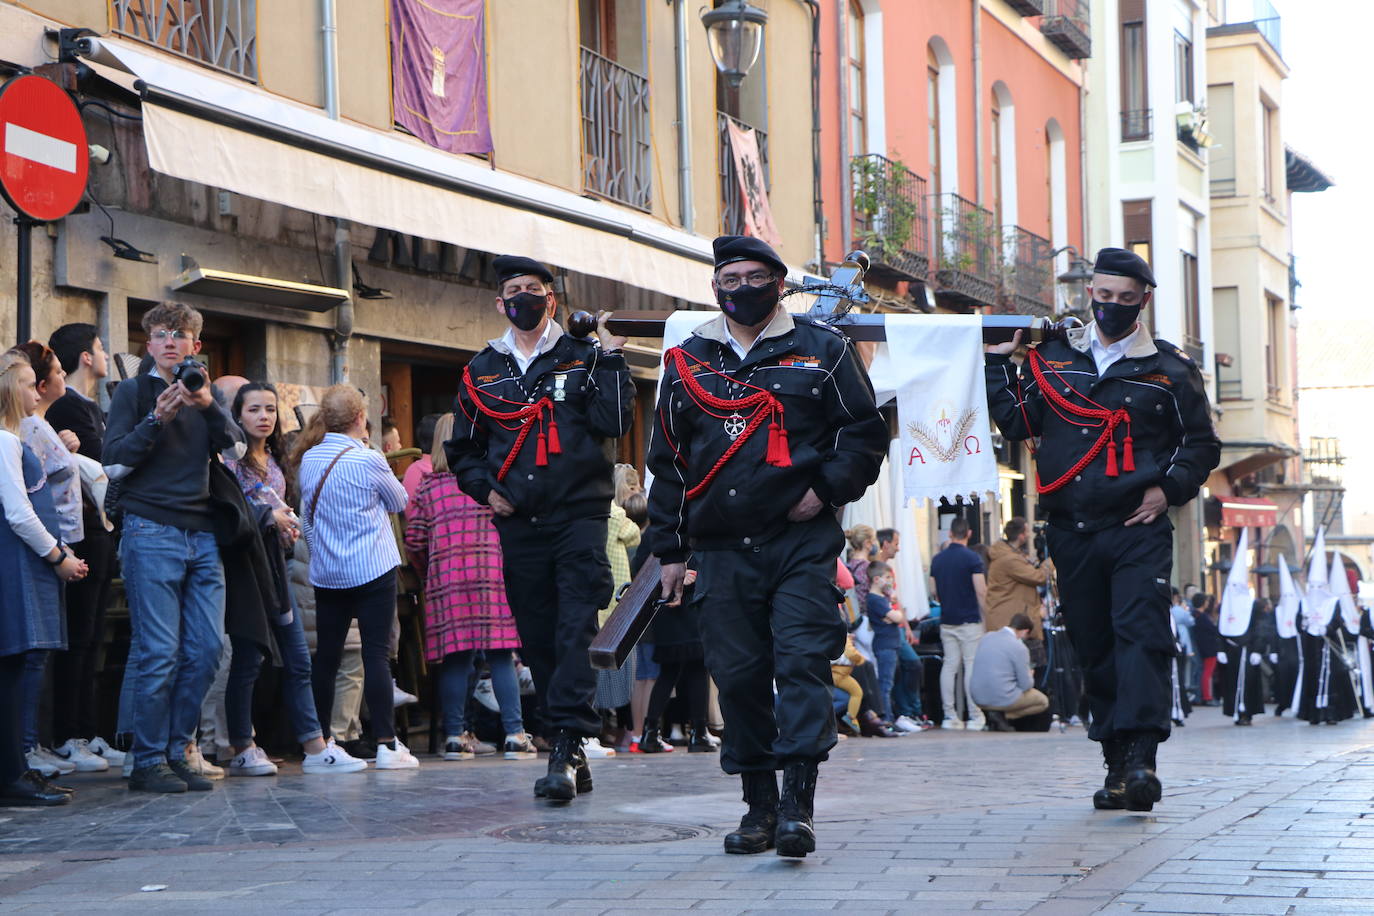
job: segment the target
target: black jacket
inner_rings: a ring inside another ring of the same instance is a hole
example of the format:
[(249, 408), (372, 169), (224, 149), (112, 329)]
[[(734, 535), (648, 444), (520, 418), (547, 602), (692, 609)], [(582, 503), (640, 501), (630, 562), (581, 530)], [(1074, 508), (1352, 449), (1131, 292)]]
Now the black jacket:
[(461, 382), (454, 409), (455, 419), (453, 437), (445, 443), (446, 454), (461, 489), (484, 506), (492, 489), (512, 503), (518, 515), (540, 525), (607, 516), (613, 494), (612, 457), (607, 441), (625, 435), (633, 426), (635, 391), (628, 367), (622, 354), (604, 354), (596, 343), (562, 334), (548, 351), (538, 356), (523, 375), (501, 341), (493, 341), (469, 362), (470, 375), (486, 406), (506, 413), (546, 396), (553, 400), (561, 453), (548, 455), (548, 466), (537, 467), (537, 430), (531, 432), (503, 481), (496, 479), (519, 434), (517, 423), (500, 422), (479, 413)]
[[(1088, 344), (1096, 329), (1092, 325), (1070, 332), (1068, 341), (1048, 341), (1037, 348), (1047, 362), (1046, 375), (1071, 402), (1085, 407), (1084, 394), (1106, 409), (1126, 409), (1131, 417), (1135, 470), (1108, 478), (1105, 450), (1061, 489), (1039, 496), (1050, 523), (1069, 530), (1096, 531), (1122, 522), (1140, 505), (1145, 489), (1158, 484), (1172, 507), (1191, 501), (1220, 459), (1220, 442), (1213, 428), (1211, 410), (1200, 373), (1192, 359), (1172, 344), (1140, 334), (1129, 350), (1100, 379)], [(1040, 480), (1047, 485), (1069, 470), (1092, 447), (1101, 429), (1081, 426), (1062, 416), (1046, 400), (1027, 364), (1017, 368), (1007, 356), (988, 354), (986, 370), (990, 415), (1006, 438), (1016, 441), (1040, 436), (1036, 458)], [(1124, 424), (1115, 432), (1118, 449), (1122, 449), (1126, 430)]]
[[(782, 402), (792, 465), (776, 468), (765, 461), (769, 435), (765, 423), (721, 469), (708, 488), (689, 501), (685, 494), (700, 483), (732, 443), (723, 419), (705, 413), (685, 391), (674, 364), (665, 364), (647, 462), (654, 479), (649, 501), (651, 548), (665, 562), (683, 562), (690, 548), (741, 548), (776, 535), (785, 527), (787, 513), (809, 488), (834, 509), (860, 498), (877, 477), (890, 440), (888, 425), (876, 408), (872, 385), (846, 336), (822, 324), (781, 312), (742, 362), (729, 344), (723, 315), (699, 329), (681, 346), (699, 367), (701, 363), (777, 395)], [(738, 399), (753, 393), (702, 367), (693, 374), (705, 390), (721, 398)]]

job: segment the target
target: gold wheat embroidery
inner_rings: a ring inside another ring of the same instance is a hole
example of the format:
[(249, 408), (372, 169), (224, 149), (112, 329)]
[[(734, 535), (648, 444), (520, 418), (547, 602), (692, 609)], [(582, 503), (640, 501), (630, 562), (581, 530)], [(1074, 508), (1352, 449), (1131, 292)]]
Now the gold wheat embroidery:
[(929, 449), (940, 462), (947, 463), (953, 462), (958, 456), (958, 452), (972, 428), (977, 416), (977, 410), (970, 408), (960, 415), (955, 427), (955, 431), (947, 447), (941, 446), (937, 436), (926, 425), (912, 421), (908, 426), (909, 434)]

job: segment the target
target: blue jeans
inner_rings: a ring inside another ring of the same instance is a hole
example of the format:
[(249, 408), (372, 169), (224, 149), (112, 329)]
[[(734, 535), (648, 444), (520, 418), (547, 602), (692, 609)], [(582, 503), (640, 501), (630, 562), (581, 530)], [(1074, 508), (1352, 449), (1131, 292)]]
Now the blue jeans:
[(913, 647), (903, 638), (898, 647), (898, 671), (892, 696), (894, 715), (899, 716), (906, 716), (913, 719), (919, 719), (923, 713), (921, 690), (923, 679), (923, 663)]
[[(278, 650), (282, 660), (282, 691), (291, 725), (298, 741), (303, 744), (323, 735), (316, 709), (312, 689), (312, 668), (300, 613), (293, 608), (290, 624), (279, 625), (275, 615), (269, 615)], [(225, 695), (225, 711), (229, 732), (229, 741), (235, 748), (242, 749), (253, 743), (252, 706), (253, 690), (263, 662), (263, 649), (256, 642), (231, 636), (232, 654)]]
[(224, 623), (225, 579), (213, 534), (166, 525), (126, 512), (119, 551), (137, 653), (131, 681), (126, 677), (126, 689), (132, 690), (132, 719), (134, 766), (140, 768), (184, 757), (186, 746), (192, 740), (200, 717), (201, 705), (217, 669)]
[[(440, 688), (445, 736), (458, 736), (467, 732), (466, 713), (467, 701), (471, 695), (474, 656), (477, 650), (466, 650), (449, 654), (443, 661), (440, 677)], [(512, 652), (508, 649), (487, 649), (484, 654), (491, 672), (492, 686), (499, 708), (503, 727), (507, 735), (518, 734), (524, 731), (519, 685)]]
[(50, 655), (50, 650), (29, 650), (24, 655), (24, 664), (20, 684), (20, 712), (23, 734), (23, 750), (27, 752), (35, 749), (39, 743), (38, 726), (38, 715), (45, 672)]
[(887, 649), (874, 649), (878, 671), (879, 689), (880, 695), (875, 705), (880, 711), (885, 721), (893, 720), (892, 701), (892, 691), (898, 662), (899, 650), (895, 648)]

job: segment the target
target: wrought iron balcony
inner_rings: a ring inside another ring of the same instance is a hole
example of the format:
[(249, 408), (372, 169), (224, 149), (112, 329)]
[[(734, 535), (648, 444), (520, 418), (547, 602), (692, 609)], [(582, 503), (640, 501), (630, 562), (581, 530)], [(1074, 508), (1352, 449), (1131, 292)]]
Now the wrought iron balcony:
[(875, 278), (902, 281), (925, 280), (930, 265), (929, 216), (925, 181), (900, 163), (877, 154), (856, 156), (851, 159), (853, 236), (850, 247), (865, 249), (871, 260), (869, 275)]
[(970, 306), (994, 306), (998, 301), (1001, 259), (998, 249), (999, 240), (993, 213), (955, 194), (931, 195), (935, 266), (932, 276), (936, 290), (956, 302)]
[(1129, 110), (1121, 112), (1121, 142), (1144, 141), (1152, 138), (1152, 109), (1142, 109), (1140, 110)]
[(257, 0), (112, 0), (113, 27), (115, 32), (243, 78), (257, 81), (256, 40)]
[[(753, 126), (718, 110), (719, 156), (718, 174), (721, 193), (721, 233), (725, 235), (742, 235), (745, 230), (744, 207), (738, 173), (730, 146), (727, 124), (732, 120), (738, 127), (749, 128)], [(767, 133), (761, 129), (754, 128), (760, 161), (763, 168), (765, 188), (771, 190), (768, 138)]]
[(581, 51), (581, 89), (583, 190), (647, 211), (652, 206), (652, 185), (648, 79), (585, 47)]
[(1057, 47), (1072, 59), (1083, 59), (1091, 56), (1089, 0), (1044, 0), (1045, 8), (1040, 28), (1043, 34)]
[(1055, 300), (1053, 247), (1050, 241), (1018, 226), (1008, 226), (1003, 229), (1002, 248), (1004, 263), (1004, 292), (1008, 306), (1017, 314), (1048, 317), (1055, 313)]
[(1026, 17), (1043, 15), (1044, 11), (1045, 0), (1007, 0), (1007, 5), (1011, 7), (1014, 11)]

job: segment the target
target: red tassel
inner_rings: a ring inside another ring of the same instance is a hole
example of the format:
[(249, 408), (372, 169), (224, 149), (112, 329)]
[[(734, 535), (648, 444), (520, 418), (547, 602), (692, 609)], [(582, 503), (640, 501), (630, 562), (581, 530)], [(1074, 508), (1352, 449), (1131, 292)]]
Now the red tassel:
[[(1118, 468), (1116, 444), (1113, 438), (1109, 438), (1107, 445), (1107, 451), (1106, 468), (1105, 473), (1107, 477), (1112, 478), (1119, 476)], [(542, 434), (541, 436), (541, 448), (542, 446)]]
[(550, 455), (561, 455), (561, 445), (556, 421), (551, 416), (548, 427), (547, 440), (547, 450)]
[(779, 424), (778, 432), (776, 456), (776, 460), (771, 463), (778, 467), (790, 467), (792, 463), (790, 456), (790, 450), (787, 429)]
[(1125, 438), (1122, 459), (1122, 471), (1129, 473), (1135, 470), (1133, 450), (1133, 441), (1132, 436), (1128, 434)]
[(766, 462), (770, 465), (777, 466), (778, 462), (779, 436), (780, 427), (775, 418), (769, 425), (767, 449), (766, 452)]
[(542, 430), (538, 435), (537, 442), (536, 460), (535, 463), (537, 467), (546, 467), (548, 463), (546, 435)]

